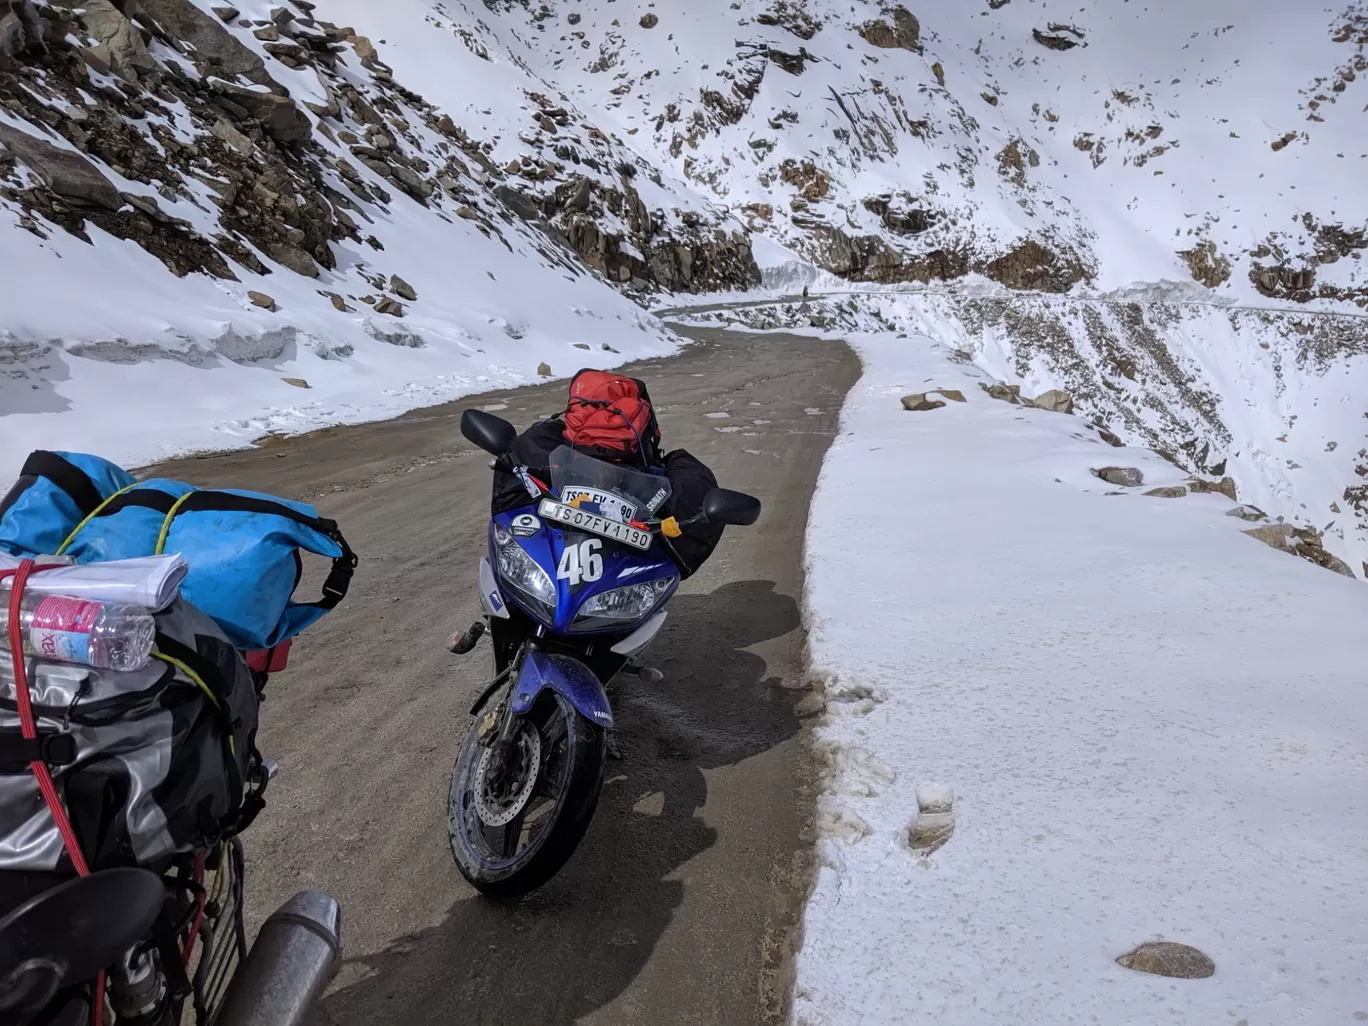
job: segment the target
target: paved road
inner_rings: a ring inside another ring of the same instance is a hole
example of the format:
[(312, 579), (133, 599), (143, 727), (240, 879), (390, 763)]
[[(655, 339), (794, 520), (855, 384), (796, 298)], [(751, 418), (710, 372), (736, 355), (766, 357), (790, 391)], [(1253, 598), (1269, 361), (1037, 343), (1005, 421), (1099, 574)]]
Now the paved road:
[(859, 361), (846, 346), (808, 338), (701, 332), (680, 357), (633, 366), (651, 385), (668, 445), (687, 447), (714, 467), (721, 482), (761, 496), (767, 511), (756, 529), (731, 529), (711, 563), (682, 589), (649, 658), (667, 674), (663, 684), (625, 683), (613, 689), (625, 759), (610, 764), (598, 812), (583, 845), (555, 881), (511, 907), (479, 900), (454, 868), (446, 839), (445, 812), (451, 767), (469, 720), (467, 710), (491, 666), (487, 642), (464, 660), (442, 650), (447, 633), (477, 616), (473, 574), (485, 542), (490, 484), (486, 461), (458, 435), (459, 412), (469, 404), (498, 409), (520, 426), (559, 407), (565, 383), (489, 395), (373, 425), (325, 431), (271, 448), (169, 464), (158, 471), (206, 485), (247, 487), (310, 501), (339, 522), (363, 561), (347, 602), (296, 643), (290, 669), (269, 682), (260, 747), (282, 766), (266, 812), (248, 833), (249, 892), (256, 917), (304, 886), (328, 890), (344, 907), (346, 964), (322, 1004), (318, 1024), (739, 1024), (780, 1021), (787, 1009), (786, 954), (807, 882), (804, 837), (811, 801), (805, 730), (797, 711), (804, 675), (801, 559), (809, 498)]

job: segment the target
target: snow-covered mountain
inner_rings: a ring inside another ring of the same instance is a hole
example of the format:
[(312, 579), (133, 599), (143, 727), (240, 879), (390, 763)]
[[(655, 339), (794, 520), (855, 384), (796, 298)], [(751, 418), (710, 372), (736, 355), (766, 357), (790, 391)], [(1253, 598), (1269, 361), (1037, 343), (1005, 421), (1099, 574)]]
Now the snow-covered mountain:
[[(1363, 417), (1368, 411), (1368, 279), (1361, 256), (1368, 243), (1368, 196), (1358, 184), (1368, 169), (1360, 131), (1368, 7), (1294, 12), (1274, 3), (1065, 4), (1019, 0), (910, 9), (882, 3), (703, 0), (685, 7), (489, 2), (447, 12), (546, 77), (561, 100), (598, 110), (645, 159), (676, 173), (747, 221), (770, 284), (916, 283), (941, 294), (915, 300), (867, 297), (864, 308), (913, 333), (926, 331), (1029, 390), (1068, 387), (1084, 413), (1127, 441), (1160, 449), (1193, 472), (1232, 477), (1241, 498), (1318, 532), (1355, 571), (1368, 559), (1368, 464)], [(793, 316), (754, 311), (751, 323), (793, 323)], [(882, 325), (853, 315), (843, 322), (853, 331)], [(784, 251), (801, 255), (826, 274), (794, 264)]]
[(641, 154), (714, 194), (771, 237), (787, 243), (839, 274), (877, 282), (955, 278), (977, 269), (1010, 286), (1063, 290), (1079, 281), (1101, 290), (1197, 275), (1223, 296), (1285, 295), (1364, 299), (1367, 201), (1358, 185), (1366, 168), (1359, 126), (1368, 16), (1361, 4), (1330, 12), (1227, 0), (1195, 5), (1169, 0), (1142, 5), (1014, 0), (906, 8), (886, 3), (825, 0), (703, 0), (685, 5), (448, 0), (447, 19), (476, 24), (482, 46), (501, 45), (578, 104), (603, 112)]
[[(503, 384), (671, 351), (672, 334), (615, 289), (744, 287), (759, 280), (744, 226), (684, 185), (672, 184), (576, 111), (536, 99), (543, 82), (505, 59), (495, 65), (425, 20), (425, 5), (334, 4), (333, 17), (358, 16), (350, 25), (326, 19), (309, 3), (196, 4), (188, 0), (93, 0), (77, 10), (23, 0), (5, 7), (0, 30), (0, 370), (1, 475), (16, 470), (29, 448), (97, 448), (114, 459), (137, 461), (185, 449), (233, 446), (270, 433), (389, 414)], [(394, 14), (414, 32), (405, 72), (387, 65), (366, 31), (383, 36)], [(556, 136), (542, 152), (518, 139)]]
[(998, 375), (1034, 389), (1068, 387), (1083, 412), (1128, 442), (1163, 449), (1191, 471), (1230, 474), (1243, 498), (1316, 529), (1355, 570), (1368, 556), (1368, 449), (1364, 441), (1368, 218), (1361, 137), (1368, 7), (1293, 10), (1269, 0), (1131, 4), (996, 0), (918, 8), (866, 0), (701, 0), (682, 6), (618, 0), (281, 0), (91, 0), (78, 11), (25, 0), (5, 14), (0, 79), (0, 366), (6, 469), (34, 444), (80, 446), (99, 422), (110, 454), (129, 459), (387, 413), (498, 384), (669, 349), (672, 335), (639, 308), (651, 294), (752, 289), (756, 284), (920, 288), (931, 295), (861, 300), (864, 312), (937, 334)]

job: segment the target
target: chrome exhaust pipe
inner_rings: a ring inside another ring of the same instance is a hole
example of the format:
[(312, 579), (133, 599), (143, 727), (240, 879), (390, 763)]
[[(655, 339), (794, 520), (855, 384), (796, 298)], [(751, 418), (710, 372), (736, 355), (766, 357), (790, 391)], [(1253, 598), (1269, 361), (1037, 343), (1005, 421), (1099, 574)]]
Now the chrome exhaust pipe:
[(263, 925), (250, 952), (235, 974), (213, 1026), (299, 1026), (335, 971), (340, 955), (340, 908), (336, 900), (321, 892), (304, 890), (283, 904)]

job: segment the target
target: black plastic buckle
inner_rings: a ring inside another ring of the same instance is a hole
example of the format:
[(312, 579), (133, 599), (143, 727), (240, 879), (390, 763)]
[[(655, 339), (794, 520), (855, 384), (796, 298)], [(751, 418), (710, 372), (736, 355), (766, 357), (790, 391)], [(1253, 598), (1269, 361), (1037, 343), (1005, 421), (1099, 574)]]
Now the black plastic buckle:
[(335, 604), (341, 601), (347, 594), (354, 571), (354, 566), (338, 561), (334, 565), (321, 589), (323, 595)]
[(39, 736), (32, 739), (24, 738), (18, 730), (0, 731), (0, 773), (27, 772), (31, 763), (37, 761), (54, 767), (71, 765), (77, 761), (78, 749), (75, 736), (67, 732), (49, 731), (39, 732)]
[(46, 735), (41, 735), (38, 739), (40, 747), (42, 761), (52, 766), (66, 766), (75, 763), (78, 754), (75, 736), (69, 733), (61, 732), (56, 732)]

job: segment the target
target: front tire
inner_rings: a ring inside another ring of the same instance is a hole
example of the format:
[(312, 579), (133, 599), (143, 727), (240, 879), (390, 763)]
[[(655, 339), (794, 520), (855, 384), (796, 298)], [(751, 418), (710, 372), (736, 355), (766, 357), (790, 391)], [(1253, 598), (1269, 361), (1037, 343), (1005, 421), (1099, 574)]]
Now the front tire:
[(491, 749), (481, 744), (478, 719), (470, 727), (455, 765), (449, 797), (448, 832), (454, 861), (464, 877), (481, 893), (495, 899), (517, 898), (544, 884), (565, 864), (583, 837), (597, 803), (604, 772), (606, 749), (603, 729), (585, 719), (561, 695), (547, 691), (525, 718), (516, 736), (507, 768), (494, 767)]

